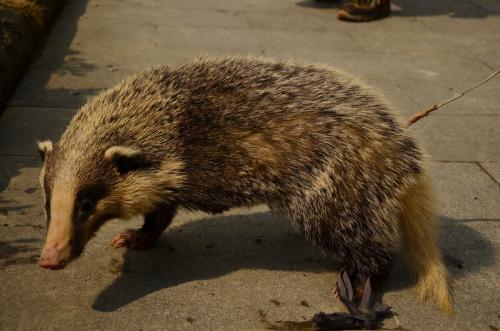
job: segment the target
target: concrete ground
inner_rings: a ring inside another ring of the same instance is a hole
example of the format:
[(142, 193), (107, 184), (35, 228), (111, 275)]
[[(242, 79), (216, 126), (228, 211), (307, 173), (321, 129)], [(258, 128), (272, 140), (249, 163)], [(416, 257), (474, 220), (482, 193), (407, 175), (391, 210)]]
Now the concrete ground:
[[(34, 139), (57, 138), (75, 111), (86, 99), (134, 72), (153, 63), (183, 63), (199, 55), (248, 54), (334, 65), (362, 78), (385, 94), (404, 117), (449, 97), (483, 79), (500, 66), (500, 2), (496, 0), (394, 0), (392, 18), (365, 24), (340, 23), (335, 18), (339, 3), (298, 0), (182, 0), (68, 0), (39, 59), (29, 69), (0, 121), (0, 330), (78, 330), (227, 329), (232, 330), (278, 328), (274, 321), (306, 321), (319, 311), (332, 312), (342, 307), (330, 294), (336, 280), (335, 266), (294, 232), (286, 219), (269, 214), (264, 207), (236, 210), (222, 215), (180, 214), (155, 248), (149, 251), (131, 252), (109, 247), (110, 238), (121, 229), (140, 223), (116, 221), (108, 225), (90, 242), (84, 256), (59, 272), (46, 271), (35, 266), (45, 234), (42, 197), (37, 178), (41, 164), (36, 154)], [(410, 330), (498, 330), (500, 326), (500, 105), (500, 78), (445, 107), (415, 125), (414, 130), (429, 154), (439, 200), (442, 229), (441, 244), (454, 280), (456, 316), (450, 318), (415, 300), (408, 277), (398, 263), (387, 283), (384, 299), (399, 314), (386, 322), (386, 327)], [(301, 329), (299, 322), (286, 325)]]

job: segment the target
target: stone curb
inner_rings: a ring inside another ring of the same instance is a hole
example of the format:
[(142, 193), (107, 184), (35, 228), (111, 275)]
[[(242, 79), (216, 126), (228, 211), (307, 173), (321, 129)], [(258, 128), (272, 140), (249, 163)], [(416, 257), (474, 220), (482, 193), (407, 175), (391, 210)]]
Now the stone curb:
[(0, 3), (0, 114), (1, 114), (7, 102), (15, 90), (17, 84), (20, 80), (29, 65), (38, 46), (42, 44), (44, 35), (50, 28), (58, 10), (62, 7), (64, 0), (2, 0)]

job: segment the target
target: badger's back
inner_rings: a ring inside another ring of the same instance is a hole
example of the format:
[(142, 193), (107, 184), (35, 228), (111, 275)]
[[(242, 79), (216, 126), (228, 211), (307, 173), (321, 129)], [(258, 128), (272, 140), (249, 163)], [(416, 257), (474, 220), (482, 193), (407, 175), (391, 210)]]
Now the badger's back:
[(250, 59), (230, 58), (221, 60), (203, 60), (172, 70), (169, 83), (188, 95), (179, 114), (179, 138), (183, 144), (184, 159), (188, 160), (186, 172), (191, 180), (186, 183), (186, 203), (205, 201), (222, 209), (239, 204), (262, 202), (279, 204), (309, 190), (322, 190), (320, 182), (339, 191), (331, 192), (359, 204), (368, 197), (376, 202), (395, 196), (398, 187), (404, 188), (405, 181), (410, 183), (421, 167), (420, 152), (391, 112), (390, 107), (374, 93), (354, 79), (332, 68), (279, 63)]
[(182, 189), (178, 191), (179, 197), (187, 208), (200, 208), (222, 210), (233, 206), (263, 202), (277, 205), (319, 185), (322, 180), (338, 190), (337, 194), (359, 203), (366, 192), (373, 192), (373, 199), (382, 200), (420, 169), (420, 153), (394, 117), (389, 108), (378, 96), (352, 78), (331, 68), (282, 63), (248, 58), (227, 58), (216, 60), (203, 59), (175, 68), (161, 66), (142, 72), (90, 101), (76, 116), (61, 139), (60, 145), (70, 149), (85, 148), (98, 156), (111, 145), (135, 146), (146, 152), (152, 161), (157, 162), (175, 157), (183, 161), (186, 180)]

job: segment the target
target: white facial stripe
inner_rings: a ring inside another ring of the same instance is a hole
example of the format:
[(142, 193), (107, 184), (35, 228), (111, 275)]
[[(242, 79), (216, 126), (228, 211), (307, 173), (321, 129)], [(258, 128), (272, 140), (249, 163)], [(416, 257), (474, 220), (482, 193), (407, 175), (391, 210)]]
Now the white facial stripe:
[(44, 183), (45, 177), (45, 165), (43, 165), (39, 176), (39, 182), (43, 193), (45, 198), (46, 191), (45, 193), (45, 187)]
[(73, 230), (73, 211), (76, 192), (74, 183), (70, 181), (66, 181), (63, 183), (60, 181), (55, 181), (51, 197), (50, 223), (45, 246), (48, 247), (56, 246), (60, 249), (68, 245), (71, 239)]
[[(43, 192), (44, 201), (46, 201), (47, 197), (47, 195), (45, 189), (44, 180), (45, 182), (45, 163), (42, 167), (39, 178), (39, 182), (41, 187), (42, 194)], [(44, 212), (46, 217), (49, 215), (46, 215), (46, 210), (44, 207)]]

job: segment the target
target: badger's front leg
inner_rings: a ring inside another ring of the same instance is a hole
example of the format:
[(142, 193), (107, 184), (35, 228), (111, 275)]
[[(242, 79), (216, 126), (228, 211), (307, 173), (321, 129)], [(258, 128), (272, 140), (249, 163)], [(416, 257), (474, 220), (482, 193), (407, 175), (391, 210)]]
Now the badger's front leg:
[(164, 230), (166, 229), (171, 222), (176, 212), (176, 207), (169, 205), (162, 205), (149, 214), (145, 215), (143, 226), (139, 229), (130, 229), (123, 232), (114, 237), (111, 244), (115, 247), (125, 247), (130, 248), (143, 249), (151, 247)]

